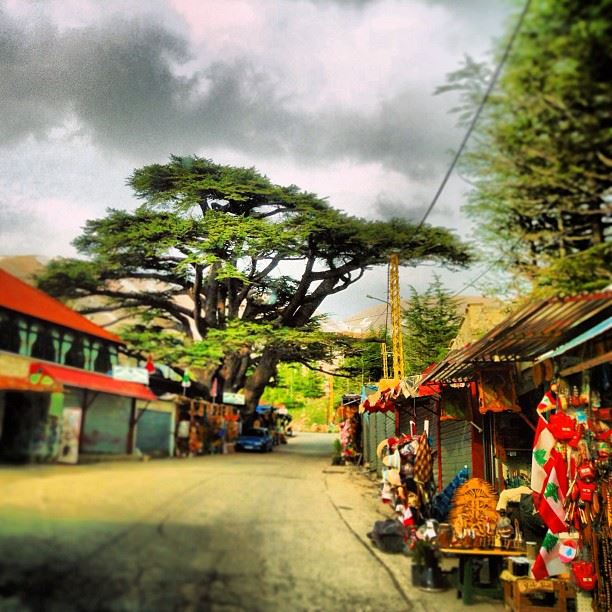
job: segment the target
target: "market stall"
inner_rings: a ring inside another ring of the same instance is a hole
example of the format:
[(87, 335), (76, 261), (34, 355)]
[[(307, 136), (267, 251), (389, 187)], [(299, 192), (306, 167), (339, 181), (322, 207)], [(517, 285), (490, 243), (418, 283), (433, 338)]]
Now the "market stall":
[(341, 446), (340, 451), (341, 458), (344, 463), (360, 464), (363, 456), (362, 437), (362, 420), (359, 411), (359, 395), (357, 399), (344, 403), (336, 409), (334, 421), (338, 424), (340, 436), (340, 442)]
[[(472, 411), (473, 426), (482, 430), (483, 472), (496, 497), (497, 534), (503, 526), (511, 536), (520, 555), (511, 555), (502, 574), (506, 607), (512, 610), (526, 610), (537, 603), (553, 610), (566, 610), (567, 601), (575, 597), (577, 609), (602, 611), (612, 609), (612, 568), (610, 540), (612, 524), (610, 445), (611, 436), (612, 372), (610, 361), (612, 292), (552, 299), (529, 305), (507, 318), (477, 341), (452, 352), (422, 380), (444, 386), (476, 385), (478, 413)], [(475, 545), (458, 550), (464, 538), (453, 525), (450, 545), (443, 549), (464, 560), (462, 582), (466, 580), (467, 559), (475, 555)], [(482, 534), (467, 534), (478, 542), (482, 550)], [(468, 572), (467, 582), (478, 587), (472, 572)], [(520, 532), (524, 550), (518, 549), (516, 534)], [(487, 551), (504, 550), (497, 541)], [(488, 573), (494, 567), (489, 558)]]
[(192, 456), (210, 453), (226, 453), (231, 451), (240, 431), (240, 417), (239, 410), (233, 406), (213, 403), (208, 401), (177, 396), (176, 401), (177, 408), (176, 441), (177, 456)]

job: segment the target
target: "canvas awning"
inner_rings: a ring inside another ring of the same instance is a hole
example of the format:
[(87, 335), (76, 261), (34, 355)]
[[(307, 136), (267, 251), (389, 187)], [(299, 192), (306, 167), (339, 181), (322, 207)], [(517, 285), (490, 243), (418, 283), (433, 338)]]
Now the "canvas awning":
[(612, 291), (560, 298), (552, 298), (530, 304), (504, 320), (479, 340), (463, 348), (451, 351), (436, 367), (425, 375), (421, 383), (438, 382), (448, 383), (473, 381), (477, 371), (492, 365), (509, 364), (521, 361), (533, 361), (541, 355), (554, 350), (576, 338), (598, 324), (610, 317), (612, 310)]
[(611, 329), (612, 329), (612, 316), (611, 316), (568, 342), (560, 346), (553, 350), (547, 352), (538, 357), (537, 361), (541, 361), (559, 356), (567, 352), (572, 349), (577, 347), (601, 335)]
[(30, 364), (30, 374), (38, 373), (45, 374), (62, 383), (66, 386), (81, 388), (94, 391), (149, 401), (156, 400), (157, 396), (145, 385), (133, 382), (115, 379), (107, 375), (58, 365), (39, 362)]

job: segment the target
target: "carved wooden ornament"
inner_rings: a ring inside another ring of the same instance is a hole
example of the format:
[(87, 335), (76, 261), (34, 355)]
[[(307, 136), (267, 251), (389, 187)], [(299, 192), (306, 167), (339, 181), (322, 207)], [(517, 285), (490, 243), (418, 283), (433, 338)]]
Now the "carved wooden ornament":
[(499, 517), (496, 511), (497, 497), (495, 490), (489, 483), (479, 478), (472, 478), (457, 488), (453, 498), (449, 515), (449, 521), (457, 535), (464, 530), (473, 530), (475, 534), (481, 536), (494, 535), (497, 522)]

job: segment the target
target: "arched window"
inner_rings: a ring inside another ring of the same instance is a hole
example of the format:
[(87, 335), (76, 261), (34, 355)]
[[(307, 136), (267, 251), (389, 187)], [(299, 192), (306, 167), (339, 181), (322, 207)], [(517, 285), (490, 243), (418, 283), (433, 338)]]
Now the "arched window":
[(49, 328), (42, 326), (37, 326), (36, 337), (31, 350), (31, 356), (40, 359), (51, 361), (56, 361), (56, 352), (54, 344), (54, 339), (51, 331)]
[(83, 341), (83, 337), (77, 336), (73, 341), (71, 347), (67, 352), (65, 356), (65, 364), (74, 367), (83, 368), (85, 364), (85, 355)]
[(94, 364), (94, 369), (96, 372), (107, 373), (111, 373), (112, 367), (111, 358), (109, 348), (106, 344), (100, 344), (98, 352)]

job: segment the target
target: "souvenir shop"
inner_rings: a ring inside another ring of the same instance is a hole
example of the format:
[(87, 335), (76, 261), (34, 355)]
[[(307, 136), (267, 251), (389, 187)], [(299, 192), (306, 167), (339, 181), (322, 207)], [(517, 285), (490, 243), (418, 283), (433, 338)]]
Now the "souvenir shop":
[(362, 437), (362, 420), (359, 411), (360, 395), (343, 395), (341, 404), (336, 410), (334, 422), (338, 424), (341, 444), (340, 453), (342, 462), (352, 464), (360, 464), (363, 458)]
[[(430, 398), (434, 416), (414, 423), (410, 431), (399, 428), (402, 398), (396, 390), (381, 394), (364, 407), (385, 406), (385, 420), (397, 424), (393, 434), (380, 439), (375, 451), (381, 466), (381, 501), (393, 509), (406, 548), (413, 550), (413, 580), (416, 586), (433, 591), (450, 586), (441, 573), (439, 559), (455, 559), (458, 565), (452, 583), (466, 605), (481, 595), (503, 599), (507, 609), (518, 611), (577, 609), (601, 612), (612, 609), (612, 471), (610, 466), (612, 385), (610, 318), (612, 293), (608, 292), (571, 298), (557, 298), (530, 305), (506, 319), (477, 342), (451, 353), (422, 379), (424, 386), (440, 385)], [(444, 464), (444, 450), (441, 446), (445, 393), (452, 388), (455, 399), (447, 404), (471, 434), (463, 441), (472, 461), (453, 475), (435, 475), (436, 463)], [(379, 544), (394, 533), (373, 534), (372, 539)]]
[(240, 414), (238, 408), (230, 405), (213, 403), (208, 401), (181, 396), (176, 398), (176, 412), (177, 416), (176, 437), (176, 456), (193, 456), (205, 454), (219, 454), (232, 452), (234, 443), (240, 432)]

